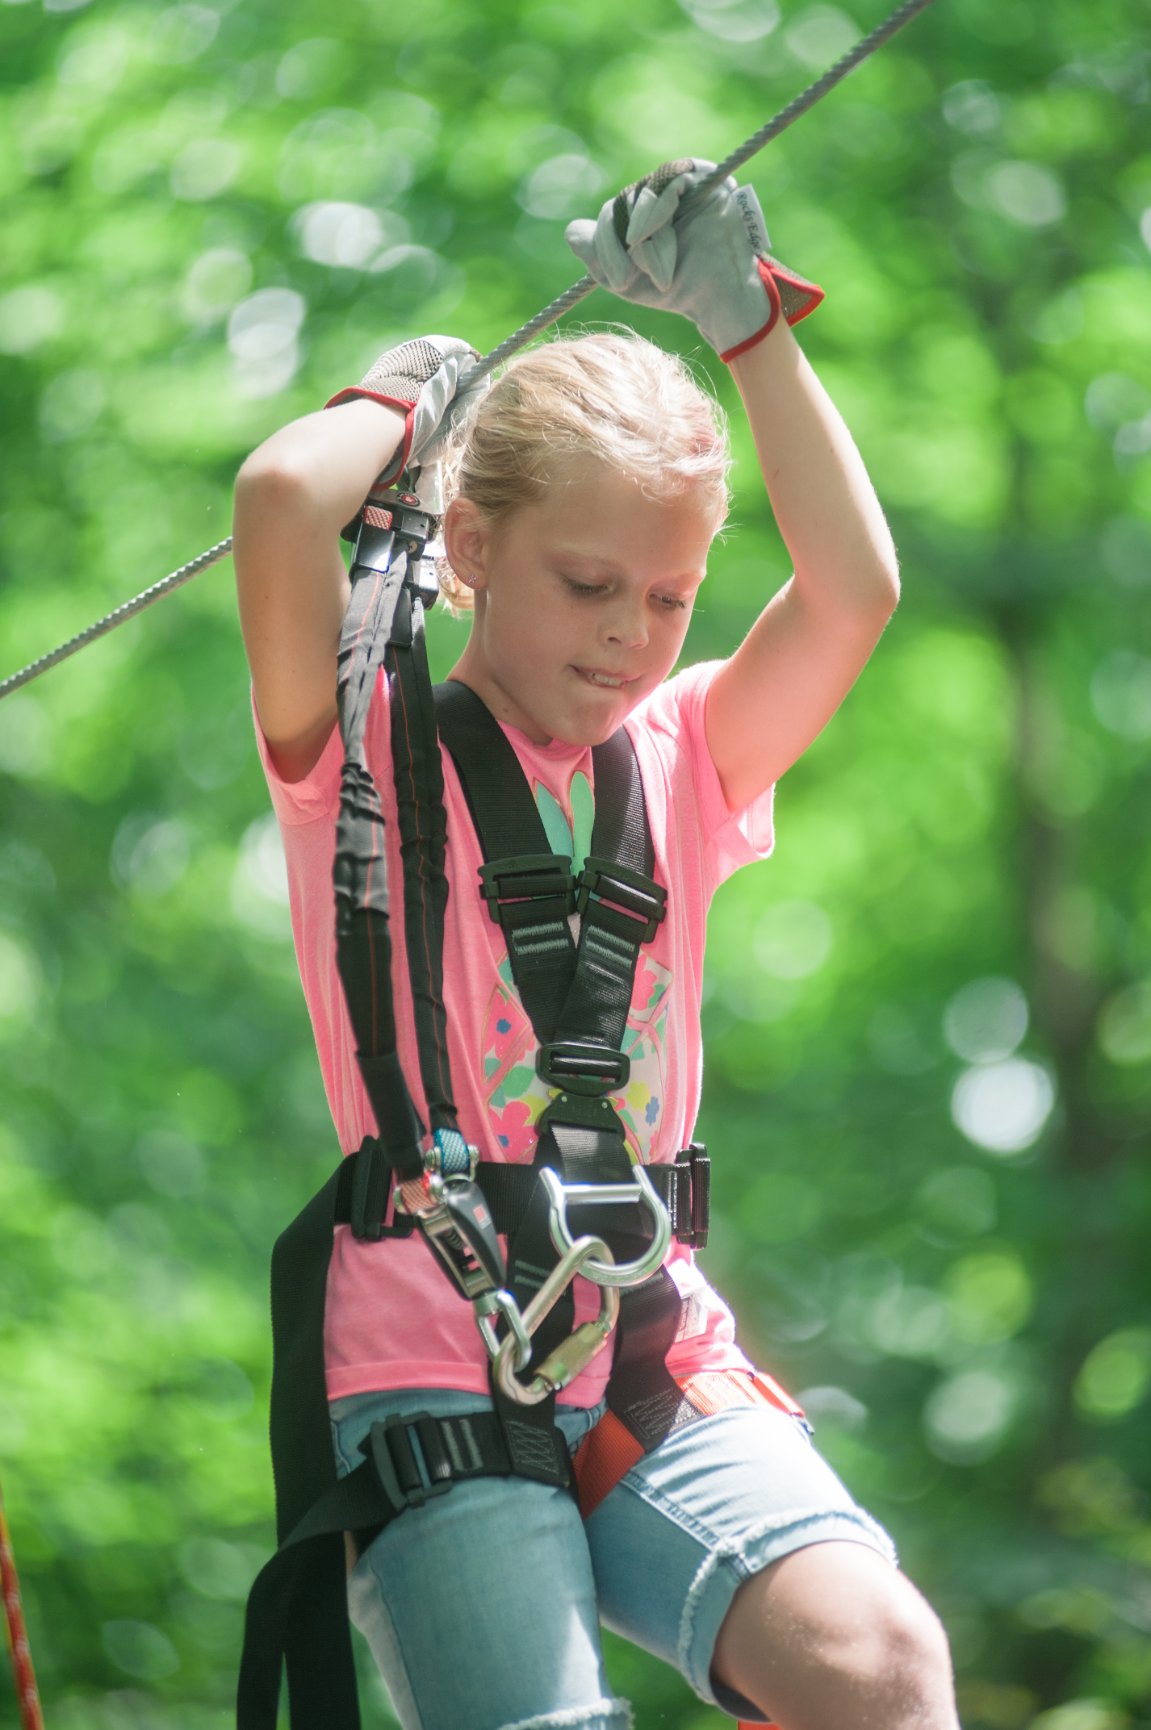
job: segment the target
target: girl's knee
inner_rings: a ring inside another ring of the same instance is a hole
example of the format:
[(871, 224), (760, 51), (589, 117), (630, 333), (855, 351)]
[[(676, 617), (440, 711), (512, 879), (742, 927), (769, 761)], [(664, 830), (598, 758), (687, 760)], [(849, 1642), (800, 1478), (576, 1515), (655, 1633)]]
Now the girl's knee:
[(951, 1661), (947, 1639), (938, 1617), (910, 1581), (875, 1552), (853, 1544), (826, 1544), (793, 1553), (744, 1584), (731, 1607), (716, 1646), (714, 1675), (791, 1726), (816, 1726), (836, 1722), (843, 1711), (866, 1702), (887, 1724), (951, 1729), (955, 1722)]
[(850, 1627), (840, 1647), (844, 1663), (863, 1672), (857, 1678), (860, 1685), (891, 1692), (935, 1698), (943, 1688), (949, 1695), (953, 1684), (949, 1642), (938, 1616), (905, 1576), (893, 1571), (885, 1589), (877, 1587), (860, 1611), (861, 1637), (856, 1640)]

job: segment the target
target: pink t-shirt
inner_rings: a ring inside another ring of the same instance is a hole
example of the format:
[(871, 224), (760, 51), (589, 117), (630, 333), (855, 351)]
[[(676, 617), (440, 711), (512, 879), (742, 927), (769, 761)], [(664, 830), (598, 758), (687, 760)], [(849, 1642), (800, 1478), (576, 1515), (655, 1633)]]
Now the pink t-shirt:
[[(699, 1012), (707, 908), (714, 891), (738, 866), (767, 855), (772, 845), (771, 792), (735, 817), (729, 813), (705, 739), (704, 709), (708, 687), (721, 663), (700, 663), (665, 683), (625, 723), (637, 751), (656, 856), (655, 876), (668, 890), (668, 915), (640, 957), (625, 1043), (632, 1065), (627, 1087), (614, 1097), (633, 1156), (645, 1162), (670, 1162), (691, 1137), (700, 1099), (702, 1058)], [(443, 952), (451, 1074), (461, 1130), (487, 1160), (531, 1163), (537, 1119), (552, 1095), (533, 1068), (536, 1042), (512, 986), (506, 947), (477, 890), (481, 852), (453, 764), (444, 752), (448, 898)], [(420, 1237), (357, 1243), (347, 1227), (337, 1227), (328, 1280), (325, 1344), (328, 1397), (411, 1386), (488, 1392), (487, 1356), (470, 1311)], [(261, 736), (261, 755), (284, 841), (294, 941), (329, 1104), (345, 1154), (376, 1130), (336, 969), (332, 872), (342, 746), (336, 730), (310, 775), (289, 785), (276, 774)], [(539, 746), (511, 727), (504, 729), (528, 778), (554, 850), (574, 853), (577, 868), (589, 845), (594, 797), (591, 750), (554, 741)], [(702, 1276), (689, 1249), (673, 1242), (665, 1264), (685, 1301), (680, 1335), (668, 1360), (674, 1374), (749, 1366), (735, 1343), (731, 1314)], [(381, 683), (367, 726), (366, 751), (381, 790), (385, 817), (400, 1054), (412, 1096), (426, 1122), (403, 953), (402, 882), (390, 765), (386, 686)], [(600, 1399), (610, 1366), (609, 1347), (563, 1393), (564, 1402), (589, 1405)], [(599, 1293), (582, 1279), (575, 1282), (577, 1321), (597, 1313)]]

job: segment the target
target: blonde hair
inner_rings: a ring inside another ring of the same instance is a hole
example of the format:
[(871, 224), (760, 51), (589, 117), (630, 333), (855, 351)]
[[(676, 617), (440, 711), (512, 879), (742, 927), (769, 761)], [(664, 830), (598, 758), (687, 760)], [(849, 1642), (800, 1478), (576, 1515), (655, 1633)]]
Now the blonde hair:
[[(717, 529), (728, 512), (730, 456), (723, 410), (701, 388), (682, 360), (628, 331), (611, 330), (548, 342), (515, 358), (487, 392), (444, 456), (444, 500), (466, 496), (491, 522), (540, 499), (551, 485), (568, 477), (574, 469), (592, 460), (635, 479), (649, 499), (666, 500), (694, 486), (714, 508)], [(441, 591), (454, 611), (470, 609), (473, 596), (444, 556), (437, 565)]]

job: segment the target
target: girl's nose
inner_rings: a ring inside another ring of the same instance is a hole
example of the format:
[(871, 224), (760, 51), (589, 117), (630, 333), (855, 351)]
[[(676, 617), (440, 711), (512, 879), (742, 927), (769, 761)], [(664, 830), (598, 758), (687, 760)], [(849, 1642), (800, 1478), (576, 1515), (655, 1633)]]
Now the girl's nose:
[(643, 647), (648, 639), (648, 633), (645, 609), (642, 599), (631, 600), (621, 597), (614, 606), (610, 608), (604, 622), (604, 640), (613, 645), (632, 650)]

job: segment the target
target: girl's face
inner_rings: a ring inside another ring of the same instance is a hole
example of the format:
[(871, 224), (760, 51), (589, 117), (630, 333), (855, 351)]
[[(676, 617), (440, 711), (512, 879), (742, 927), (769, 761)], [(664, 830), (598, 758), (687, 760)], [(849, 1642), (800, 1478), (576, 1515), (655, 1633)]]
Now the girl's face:
[(494, 524), (485, 523), (469, 500), (456, 500), (444, 525), (452, 567), (473, 585), (476, 603), (471, 636), (455, 673), (477, 692), (500, 721), (515, 725), (538, 744), (553, 739), (594, 746), (612, 735), (628, 713), (666, 677), (678, 659), (717, 524), (714, 505), (696, 488), (662, 502), (646, 498), (635, 478), (589, 463), (544, 496)]

